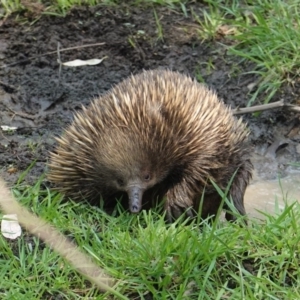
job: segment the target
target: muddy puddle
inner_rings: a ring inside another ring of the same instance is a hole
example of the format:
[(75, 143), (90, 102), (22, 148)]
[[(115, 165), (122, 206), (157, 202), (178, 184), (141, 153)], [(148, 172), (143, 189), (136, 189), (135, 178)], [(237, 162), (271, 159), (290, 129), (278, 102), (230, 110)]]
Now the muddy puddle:
[[(253, 178), (246, 191), (245, 198), (245, 207), (248, 215), (253, 218), (264, 219), (264, 212), (272, 214), (279, 214), (284, 208), (286, 204), (291, 204), (296, 201), (300, 202), (300, 166), (293, 164), (286, 165), (284, 172), (280, 172), (281, 165), (277, 162), (283, 161), (287, 154), (282, 151), (274, 151), (274, 145), (272, 145), (266, 150), (264, 156), (261, 149), (255, 149), (252, 157), (252, 161), (254, 168)], [(273, 152), (273, 155), (269, 154)]]
[(296, 201), (300, 202), (300, 172), (290, 173), (286, 178), (280, 178), (273, 180), (265, 180), (255, 176), (256, 177), (246, 190), (245, 199), (245, 205), (248, 216), (253, 218), (264, 219), (263, 211), (271, 214), (280, 213), (284, 208), (286, 204), (291, 204)]

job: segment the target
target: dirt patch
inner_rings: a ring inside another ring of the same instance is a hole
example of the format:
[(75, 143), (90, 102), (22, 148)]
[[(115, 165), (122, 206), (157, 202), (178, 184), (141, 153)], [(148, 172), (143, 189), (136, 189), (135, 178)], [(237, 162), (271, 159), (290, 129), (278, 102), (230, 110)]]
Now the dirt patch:
[[(245, 107), (249, 99), (249, 84), (255, 83), (259, 78), (246, 73), (254, 68), (251, 64), (243, 63), (237, 58), (228, 54), (225, 41), (221, 36), (218, 40), (204, 42), (200, 40), (197, 31), (201, 29), (191, 15), (189, 6), (187, 6), (187, 18), (180, 11), (172, 11), (165, 8), (155, 8), (162, 28), (162, 37), (155, 19), (153, 8), (110, 8), (100, 7), (75, 9), (64, 18), (43, 16), (33, 25), (17, 23), (13, 18), (5, 22), (0, 28), (1, 39), (0, 44), (0, 124), (18, 128), (15, 132), (0, 132), (0, 174), (12, 185), (27, 167), (35, 160), (35, 165), (26, 177), (27, 182), (32, 183), (44, 172), (49, 152), (55, 144), (54, 139), (71, 120), (74, 111), (81, 109), (81, 105), (87, 105), (92, 98), (106, 91), (112, 86), (131, 74), (135, 74), (143, 69), (167, 68), (185, 73), (198, 78), (202, 77), (206, 84), (215, 89), (224, 102), (233, 107)], [(296, 115), (278, 109), (261, 113), (259, 117), (248, 115), (243, 118), (248, 122), (251, 133), (251, 140), (256, 154), (254, 162), (259, 178), (275, 178), (278, 172), (284, 176), (294, 167), (289, 164), (300, 160), (300, 141), (299, 120)], [(61, 61), (109, 57), (99, 65), (73, 68), (63, 67), (60, 74), (56, 54), (32, 58), (48, 52), (55, 51), (58, 43), (64, 48), (104, 42), (103, 45), (62, 52)], [(284, 98), (287, 103), (294, 102), (300, 90), (300, 84), (286, 86), (275, 96), (274, 101)], [(194, 12), (201, 14), (200, 7), (193, 7)]]

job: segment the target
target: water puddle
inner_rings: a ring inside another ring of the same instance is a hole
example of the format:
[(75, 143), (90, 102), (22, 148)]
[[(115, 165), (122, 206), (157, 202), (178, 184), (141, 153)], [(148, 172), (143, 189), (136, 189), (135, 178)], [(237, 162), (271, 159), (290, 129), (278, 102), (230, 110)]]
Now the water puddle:
[(281, 179), (273, 180), (263, 180), (256, 177), (248, 187), (246, 191), (244, 200), (245, 202), (245, 206), (248, 216), (262, 219), (263, 215), (257, 211), (267, 212), (273, 215), (276, 211), (276, 205), (279, 209), (283, 209), (286, 203), (292, 204), (296, 201), (300, 202), (300, 172), (290, 173), (288, 176)]

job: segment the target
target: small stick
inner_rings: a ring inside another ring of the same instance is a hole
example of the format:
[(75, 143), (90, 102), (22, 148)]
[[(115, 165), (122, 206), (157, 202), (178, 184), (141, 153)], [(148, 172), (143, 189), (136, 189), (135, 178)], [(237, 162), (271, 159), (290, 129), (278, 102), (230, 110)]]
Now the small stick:
[(23, 118), (31, 120), (35, 120), (36, 117), (34, 115), (30, 115), (26, 113), (20, 112), (16, 112), (14, 111), (9, 107), (5, 104), (3, 104), (6, 109), (13, 113), (13, 115), (12, 119), (13, 119), (15, 115), (19, 116)]
[[(43, 54), (27, 58), (10, 64), (5, 64), (2, 66), (0, 66), (0, 68), (10, 67), (30, 60), (35, 59), (49, 55), (56, 54), (57, 52), (57, 50), (49, 52)], [(66, 48), (61, 49), (58, 51), (62, 52), (74, 50), (90, 47), (93, 47), (105, 45), (105, 43), (103, 42), (101, 43), (89, 44), (85, 45), (77, 46)]]
[(10, 89), (14, 91), (18, 90), (13, 86), (6, 83), (0, 80), (0, 85), (1, 85)]
[(234, 115), (236, 115), (250, 113), (267, 110), (281, 107), (290, 111), (299, 112), (300, 112), (300, 107), (296, 105), (286, 104), (285, 104), (283, 100), (282, 100), (275, 102), (266, 104), (249, 107), (243, 108), (237, 108), (232, 110)]

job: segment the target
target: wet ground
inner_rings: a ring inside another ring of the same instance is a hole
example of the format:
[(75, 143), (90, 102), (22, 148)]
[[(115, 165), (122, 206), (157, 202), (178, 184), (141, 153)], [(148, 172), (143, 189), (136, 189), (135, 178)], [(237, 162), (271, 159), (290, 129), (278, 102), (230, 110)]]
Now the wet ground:
[[(200, 26), (191, 14), (191, 6), (187, 6), (187, 17), (180, 11), (163, 8), (155, 8), (159, 23), (155, 18), (153, 8), (107, 8), (103, 7), (74, 9), (66, 18), (43, 16), (32, 24), (27, 20), (11, 18), (5, 21), (0, 28), (0, 126), (16, 127), (16, 130), (0, 131), (0, 175), (12, 185), (24, 171), (35, 161), (35, 165), (24, 179), (31, 184), (45, 171), (48, 154), (55, 144), (54, 139), (72, 119), (73, 112), (81, 109), (81, 105), (87, 105), (92, 98), (102, 93), (132, 73), (135, 74), (143, 69), (168, 68), (182, 72), (203, 80), (209, 86), (215, 89), (224, 102), (234, 108), (246, 106), (251, 96), (251, 86), (257, 83), (259, 78), (246, 72), (253, 70), (253, 65), (241, 61), (227, 52), (226, 39), (221, 35), (210, 41), (200, 41), (199, 35)], [(248, 210), (252, 214), (256, 208), (273, 207), (275, 199), (273, 191), (279, 186), (278, 177), (292, 183), (286, 190), (294, 190), (291, 198), (300, 200), (300, 186), (297, 172), (300, 168), (292, 164), (300, 161), (300, 116), (280, 109), (261, 112), (259, 117), (244, 114), (243, 119), (248, 122), (251, 133), (250, 137), (253, 148), (253, 162), (255, 166), (255, 178), (247, 192), (246, 202)], [(300, 91), (300, 85), (297, 81), (291, 86), (285, 86), (274, 96), (273, 101), (283, 99), (288, 103), (297, 104)], [(78, 59), (107, 58), (97, 65), (72, 68), (63, 66), (60, 71), (56, 49), (60, 43), (60, 59), (64, 62)], [(201, 17), (201, 5), (193, 6), (193, 11)], [(98, 43), (102, 44), (64, 51), (64, 49)]]

